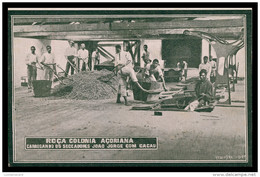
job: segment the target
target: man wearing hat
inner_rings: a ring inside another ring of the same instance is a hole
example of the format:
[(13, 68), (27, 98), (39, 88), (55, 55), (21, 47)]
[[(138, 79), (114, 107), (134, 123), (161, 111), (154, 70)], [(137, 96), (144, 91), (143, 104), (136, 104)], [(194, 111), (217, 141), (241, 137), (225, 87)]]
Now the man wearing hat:
[(74, 73), (75, 63), (75, 59), (77, 56), (77, 50), (74, 46), (74, 42), (73, 41), (69, 41), (69, 47), (66, 48), (65, 52), (65, 56), (67, 60), (66, 68), (65, 72), (66, 70), (65, 76), (67, 77), (68, 72), (69, 74), (69, 70), (71, 67), (71, 75), (75, 74)]

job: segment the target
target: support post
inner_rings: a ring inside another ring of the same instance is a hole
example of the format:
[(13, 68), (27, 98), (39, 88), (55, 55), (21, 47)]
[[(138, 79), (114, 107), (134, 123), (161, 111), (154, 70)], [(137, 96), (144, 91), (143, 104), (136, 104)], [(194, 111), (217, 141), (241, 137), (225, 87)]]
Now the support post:
[[(229, 73), (227, 73), (227, 75), (228, 79), (227, 77), (228, 84), (227, 82), (228, 86), (228, 104), (231, 104), (231, 95), (230, 84)], [(228, 72), (228, 69), (227, 70)]]

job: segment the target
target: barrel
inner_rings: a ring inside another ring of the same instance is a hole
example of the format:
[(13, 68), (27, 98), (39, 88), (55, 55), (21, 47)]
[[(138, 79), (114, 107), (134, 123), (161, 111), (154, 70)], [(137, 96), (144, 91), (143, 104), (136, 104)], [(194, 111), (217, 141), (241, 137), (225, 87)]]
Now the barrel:
[(51, 91), (51, 89), (52, 81), (46, 80), (36, 80), (32, 82), (33, 86), (33, 90), (35, 98), (36, 97), (46, 97), (50, 95)]

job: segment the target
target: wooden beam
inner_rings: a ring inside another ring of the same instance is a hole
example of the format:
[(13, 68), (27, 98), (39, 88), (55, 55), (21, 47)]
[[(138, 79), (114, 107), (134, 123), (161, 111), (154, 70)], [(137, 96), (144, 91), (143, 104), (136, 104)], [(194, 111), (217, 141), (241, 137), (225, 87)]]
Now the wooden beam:
[(110, 59), (114, 59), (115, 57), (109, 52), (101, 46), (99, 45), (97, 45), (100, 51), (103, 51), (101, 52), (106, 53), (104, 54), (110, 57)]
[[(170, 35), (164, 34), (156, 35), (152, 35), (146, 34), (148, 35), (96, 35), (86, 36), (82, 35), (72, 36), (67, 35), (51, 36), (38, 36), (24, 37), (27, 38), (43, 39), (50, 40), (63, 40), (86, 41), (94, 41), (111, 40), (118, 41), (131, 40), (150, 39), (197, 39), (197, 37), (194, 37), (177, 34), (168, 34)], [(216, 33), (215, 36), (223, 38), (229, 40), (229, 39), (232, 40), (236, 39), (240, 36), (239, 35), (235, 35), (232, 33), (227, 33), (224, 35), (221, 33)]]
[(109, 29), (109, 24), (99, 23), (95, 23), (97, 24), (77, 24), (69, 25), (71, 24), (65, 25), (29, 25), (13, 26), (14, 32), (63, 32), (80, 31), (96, 31), (94, 30), (103, 31), (108, 31)]
[[(113, 19), (111, 20), (120, 19), (143, 19), (148, 18), (152, 19), (165, 18), (173, 19), (180, 18), (207, 18), (210, 16), (207, 14), (124, 14), (119, 14), (121, 15), (115, 14), (112, 14), (108, 15), (43, 15), (37, 16), (33, 15), (19, 16), (14, 16), (14, 23), (24, 23), (41, 22), (43, 19), (48, 21), (49, 22), (63, 22), (79, 20), (88, 20), (95, 19), (93, 20), (100, 19), (100, 20), (107, 19)], [(231, 19), (235, 17), (236, 18), (243, 18), (243, 16), (241, 15), (226, 15), (225, 17)], [(216, 18), (216, 19), (221, 16), (217, 14), (211, 14), (210, 17)], [(223, 18), (223, 15), (220, 17)]]
[(236, 20), (213, 20), (205, 21), (201, 20), (195, 21), (197, 20), (185, 21), (160, 22), (154, 23), (155, 22), (131, 23), (127, 22), (123, 23), (111, 23), (111, 25), (102, 23), (89, 24), (67, 25), (28, 25), (14, 26), (13, 29), (14, 32), (62, 32), (85, 31), (104, 31), (127, 30), (139, 30), (162, 29), (172, 29), (199, 28), (211, 28), (218, 27), (216, 28), (223, 27), (243, 27), (243, 21), (239, 19), (234, 19)]
[(234, 38), (240, 36), (242, 28), (234, 27), (224, 27), (222, 28), (195, 28), (175, 29), (163, 29), (143, 30), (133, 30), (105, 31), (83, 31), (63, 32), (16, 32), (14, 33), (14, 37), (32, 37), (39, 36), (37, 37), (64, 36), (88, 36), (105, 35), (109, 37), (109, 36), (118, 35), (128, 35), (139, 36), (140, 38), (145, 35), (168, 35), (183, 34), (184, 30), (205, 32), (211, 34), (221, 34), (221, 36), (225, 36), (227, 34), (233, 34)]
[(163, 21), (182, 20), (187, 20), (196, 18), (194, 17), (154, 17), (156, 16), (150, 17), (146, 17), (142, 18), (136, 17), (128, 17), (130, 16), (124, 17), (112, 17), (114, 16), (107, 18), (71, 18), (73, 17), (65, 18), (14, 18), (14, 25), (29, 25), (35, 22), (37, 22), (37, 24), (41, 24), (43, 22), (50, 24), (50, 23), (55, 24), (68, 24), (72, 22), (89, 23), (90, 23), (97, 22), (95, 23), (104, 22), (123, 21), (132, 21), (130, 20), (139, 21)]
[(128, 30), (132, 29), (133, 30), (140, 29), (144, 30), (145, 29), (167, 29), (186, 28), (205, 28), (224, 27), (243, 27), (243, 20), (241, 19), (235, 19), (233, 20), (201, 20), (181, 21), (161, 22), (153, 23), (153, 22), (133, 23), (112, 23), (111, 31), (112, 30)]

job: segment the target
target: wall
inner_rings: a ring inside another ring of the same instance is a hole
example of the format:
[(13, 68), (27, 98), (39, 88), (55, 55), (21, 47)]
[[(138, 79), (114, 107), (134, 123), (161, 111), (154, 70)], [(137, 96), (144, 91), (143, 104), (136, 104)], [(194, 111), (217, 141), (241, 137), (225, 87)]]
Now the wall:
[[(141, 57), (144, 51), (143, 49), (143, 45), (148, 45), (148, 51), (150, 52), (150, 56), (152, 60), (156, 58), (159, 60), (161, 66), (163, 67), (164, 65), (164, 63), (162, 59), (161, 51), (162, 45), (162, 41), (160, 40), (143, 40), (145, 39), (141, 40), (141, 48), (140, 53)], [(115, 47), (113, 46), (104, 46), (103, 48), (108, 51), (108, 52), (114, 56), (115, 54)], [(111, 44), (117, 44), (121, 45), (123, 51), (123, 41), (118, 41), (116, 42), (99, 42), (102, 44), (110, 43)], [(100, 60), (101, 63), (108, 60), (105, 57), (101, 56), (100, 58), (101, 62)], [(140, 63), (143, 68), (144, 64), (144, 63), (141, 59), (141, 63)]]
[[(65, 68), (66, 62), (64, 55), (65, 50), (69, 45), (67, 41), (57, 40), (41, 40), (37, 39), (21, 38), (14, 38), (13, 43), (13, 51), (14, 57), (13, 55), (14, 67), (13, 74), (14, 84), (15, 88), (20, 86), (21, 78), (23, 76), (27, 76), (27, 68), (25, 63), (25, 59), (28, 53), (31, 53), (30, 49), (31, 45), (36, 47), (36, 54), (40, 56), (45, 52), (46, 52), (46, 46), (48, 45), (52, 46), (52, 51), (55, 55), (56, 63)], [(37, 80), (39, 80), (43, 79), (43, 71), (38, 69), (37, 72)], [(57, 72), (60, 72), (62, 70), (57, 69)]]
[(181, 60), (183, 60), (187, 62), (189, 67), (195, 68), (199, 66), (200, 62), (201, 54), (201, 39), (184, 38), (182, 39), (176, 38), (178, 39), (163, 40), (162, 43), (163, 50), (162, 53), (164, 60), (166, 60), (166, 67), (169, 68), (175, 68), (177, 67), (177, 63)]
[[(150, 52), (150, 58), (151, 60), (156, 59), (158, 59), (161, 67), (163, 68), (164, 66), (164, 62), (162, 58), (162, 40), (149, 40), (143, 39), (145, 40), (141, 40), (141, 57), (144, 52), (143, 45), (145, 45), (145, 43), (148, 47), (148, 51)], [(144, 63), (141, 58), (141, 63), (140, 63), (143, 68), (144, 65)]]

